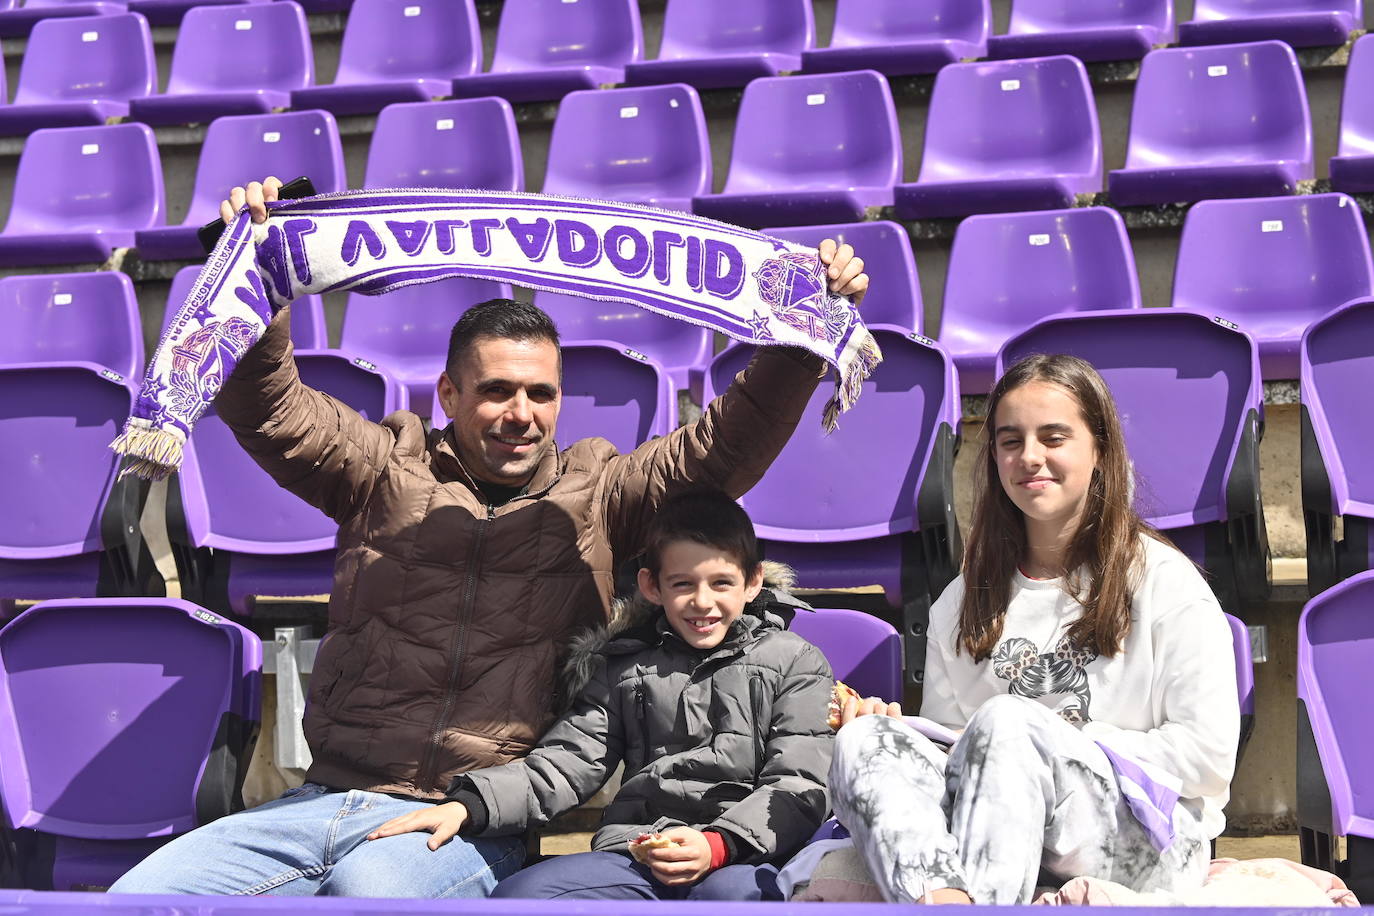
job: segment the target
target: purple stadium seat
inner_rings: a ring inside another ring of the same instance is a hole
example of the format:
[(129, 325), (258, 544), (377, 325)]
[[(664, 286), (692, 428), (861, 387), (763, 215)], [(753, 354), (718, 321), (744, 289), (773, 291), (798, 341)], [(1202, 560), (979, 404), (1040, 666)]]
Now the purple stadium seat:
[(521, 146), (511, 105), (499, 97), (480, 99), (391, 104), (382, 110), (373, 131), (363, 188), (443, 188), (524, 191), (524, 176)]
[(230, 116), (214, 120), (207, 129), (188, 213), (181, 224), (140, 230), (134, 241), (143, 260), (204, 259), (205, 253), (197, 237), (197, 228), (219, 216), (219, 205), (233, 187), (273, 174), (286, 182), (300, 175), (309, 176), (320, 194), (345, 189), (346, 173), (338, 130), (333, 116), (324, 111), (303, 111), (274, 114)]
[[(291, 302), (291, 337), (297, 351), (321, 349), (328, 347), (326, 320), (321, 295), (299, 297)], [(163, 332), (175, 312), (186, 301), (203, 265), (192, 265), (180, 269), (173, 278), (164, 308), (161, 326)]]
[[(885, 359), (865, 384), (862, 398), (841, 417), (838, 430), (826, 436), (820, 422), (823, 405), (831, 394), (830, 381), (822, 381), (790, 440), (763, 479), (740, 500), (752, 518), (768, 557), (786, 562), (796, 570), (800, 587), (827, 589), (880, 585), (892, 620), (904, 634), (905, 670), (909, 683), (921, 683), (924, 670), (924, 634), (930, 602), (957, 573), (960, 551), (958, 530), (953, 511), (952, 481), (954, 450), (959, 429), (959, 394), (952, 361), (937, 344), (898, 329), (871, 325)], [(754, 348), (735, 344), (717, 355), (707, 373), (707, 399), (717, 396), (748, 363)]]
[(101, 125), (128, 114), (130, 99), (156, 91), (156, 65), (148, 22), (140, 14), (126, 13), (117, 15), (48, 19), (36, 24), (28, 41), (13, 105), (0, 106), (0, 136), (25, 135), (38, 128)]
[(127, 12), (125, 0), (25, 0), (21, 3), (13, 2), (0, 12), (0, 38), (21, 38), (27, 36), (38, 22), (51, 18), (106, 15), (112, 15)]
[(161, 598), (59, 600), (36, 604), (0, 630), (0, 703), (8, 713), (0, 719), (0, 793), (25, 886), (66, 890), (107, 886), (154, 849), (174, 836), (243, 807), (240, 793), (260, 722), (261, 641), (250, 631), (183, 600)]
[(195, 9), (205, 6), (245, 5), (269, 2), (269, 0), (128, 0), (128, 7), (131, 12), (138, 12), (144, 15), (152, 26), (180, 26), (184, 21), (185, 14)]
[(295, 109), (320, 108), (341, 115), (373, 113), (394, 102), (422, 102), (449, 95), (452, 78), (478, 72), (482, 52), (478, 21), (473, 0), (448, 0), (439, 3), (410, 0), (356, 0), (347, 17), (335, 83), (292, 90), (291, 105)]
[[(1308, 326), (1300, 347), (1302, 421), (1301, 462), (1303, 507), (1306, 524), (1309, 592), (1314, 595), (1343, 579), (1374, 566), (1374, 463), (1368, 459), (1374, 427), (1374, 403), (1367, 395), (1374, 370), (1374, 300), (1366, 299), (1341, 306)], [(1342, 540), (1335, 540), (1335, 520), (1341, 520)]]
[(1155, 46), (1172, 43), (1175, 30), (1173, 0), (1135, 0), (1087, 7), (1073, 0), (1013, 0), (1008, 34), (990, 37), (987, 56), (994, 58), (1026, 58), (1057, 54), (1070, 54), (1086, 61), (1132, 60), (1141, 58)]
[(785, 71), (799, 70), (802, 52), (814, 45), (815, 31), (811, 0), (668, 0), (663, 25), (662, 42), (657, 60), (627, 62), (624, 81), (632, 86), (683, 82), (700, 89), (742, 86), (754, 78), (778, 76)]
[(842, 681), (865, 697), (877, 696), (889, 702), (900, 702), (903, 697), (902, 670), (902, 647), (900, 633), (888, 622), (865, 612), (847, 608), (818, 608), (812, 611), (798, 610), (788, 628), (821, 650), (830, 664), (836, 680)]
[[(1314, 597), (1303, 610), (1298, 627), (1297, 693), (1299, 702), (1298, 728), (1297, 797), (1302, 863), (1340, 874), (1361, 901), (1374, 900), (1374, 768), (1369, 767), (1371, 740), (1369, 695), (1366, 687), (1374, 658), (1374, 572), (1364, 572)], [(1336, 838), (1345, 837), (1345, 861), (1336, 860)]]
[(1357, 40), (1352, 48), (1346, 72), (1342, 102), (1338, 154), (1330, 160), (1330, 180), (1334, 190), (1352, 193), (1374, 191), (1374, 94), (1368, 90), (1374, 83), (1374, 36), (1367, 35)]
[(901, 143), (892, 95), (886, 79), (872, 70), (855, 72), (758, 79), (746, 86), (736, 121), (730, 170), (723, 193), (696, 197), (692, 206), (697, 214), (751, 227), (858, 221), (865, 217), (867, 208), (892, 204), (892, 186), (900, 179), (902, 166)]
[(136, 378), (144, 368), (143, 341), (138, 305), (132, 282), (124, 272), (97, 272), (11, 276), (0, 280), (0, 364), (89, 362), (112, 370), (125, 378)]
[(918, 275), (910, 241), (905, 230), (898, 224), (886, 221), (873, 221), (859, 223), (765, 229), (764, 233), (786, 240), (815, 246), (827, 238), (851, 245), (863, 260), (869, 277), (881, 278), (871, 286), (861, 305), (864, 323), (896, 326), (919, 334), (923, 329), (923, 308)]
[(454, 79), (453, 94), (459, 97), (501, 96), (512, 102), (556, 100), (570, 92), (624, 82), (626, 63), (642, 59), (642, 33), (637, 0), (504, 0), (490, 72)]
[(712, 336), (710, 331), (694, 325), (661, 316), (629, 304), (594, 300), (583, 297), (542, 292), (536, 295), (534, 302), (553, 318), (565, 343), (608, 340), (642, 353), (666, 370), (676, 390), (689, 390), (695, 398), (700, 399), (705, 368), (710, 361), (712, 352)]
[(693, 197), (710, 193), (712, 176), (711, 155), (704, 116), (697, 92), (690, 86), (680, 84), (641, 88), (579, 91), (567, 94), (560, 104), (550, 141), (543, 193), (648, 204), (669, 209), (690, 211)]
[(989, 0), (837, 0), (831, 44), (825, 48), (808, 49), (802, 52), (802, 69), (809, 73), (872, 69), (889, 76), (932, 73), (951, 63), (985, 56), (992, 18)]
[[(130, 119), (156, 125), (207, 122), (222, 116), (266, 113), (289, 107), (291, 90), (309, 86), (314, 80), (313, 54), (305, 16), (299, 5), (289, 0), (279, 2), (197, 7), (187, 12), (178, 31), (166, 93), (142, 98), (130, 105)], [(271, 54), (244, 54), (244, 41), (271, 40)]]
[(1246, 330), (1258, 341), (1264, 378), (1298, 378), (1300, 337), (1308, 324), (1344, 302), (1374, 294), (1374, 266), (1359, 206), (1343, 193), (1294, 197), (1200, 202), (1188, 212), (1180, 240), (1172, 305), (1228, 319)]
[(509, 284), (465, 278), (454, 278), (438, 282), (413, 285), (379, 296), (350, 293), (344, 315), (340, 347), (384, 367), (407, 390), (410, 409), (423, 416), (429, 410), (439, 375), (444, 371), (450, 333), (453, 325), (470, 306), (494, 298), (511, 298), (512, 292)]
[(41, 129), (30, 133), (20, 157), (8, 221), (0, 236), (0, 267), (105, 262), (115, 248), (132, 246), (136, 230), (159, 225), (164, 221), (164, 196), (160, 160), (152, 129), (140, 124), (122, 124), (108, 126)]
[[(331, 588), (337, 525), (318, 510), (281, 487), (251, 459), (212, 409), (197, 425), (186, 449), (178, 485), (168, 490), (168, 527), (184, 593), (203, 605), (220, 611), (250, 614), (258, 596), (302, 597), (327, 593)], [(406, 390), (381, 367), (343, 350), (296, 351), (295, 358), (302, 380), (309, 386), (327, 392), (374, 421), (407, 406)]]
[(1254, 728), (1256, 710), (1254, 692), (1254, 674), (1252, 650), (1248, 629), (1245, 623), (1229, 613), (1225, 615), (1232, 635), (1235, 658), (1238, 695), (1241, 717), (1241, 726), (1237, 760), (1239, 764)]
[(1102, 188), (1102, 148), (1095, 105), (1084, 64), (1075, 57), (1061, 56), (1029, 60), (948, 65), (937, 74), (932, 93), (920, 174), (917, 181), (895, 187), (895, 212), (905, 219), (957, 217), (974, 213), (1045, 209), (1073, 206), (1076, 194), (1097, 192)]
[(1363, 26), (1362, 0), (1196, 0), (1193, 20), (1180, 23), (1179, 40), (1181, 45), (1207, 45), (1277, 39), (1297, 47), (1343, 45), (1352, 31)]
[(1270, 584), (1268, 542), (1261, 505), (1258, 453), (1263, 406), (1257, 347), (1248, 334), (1216, 319), (1177, 309), (1138, 309), (1049, 316), (1007, 342), (998, 355), (997, 374), (1032, 353), (1067, 353), (1086, 359), (1103, 375), (1116, 401), (1137, 479), (1135, 503), (1138, 512), (1210, 573), (1210, 582), (1225, 610), (1235, 611), (1241, 601), (1266, 600)]
[(996, 353), (1008, 339), (1045, 316), (1056, 313), (1141, 308), (1141, 297), (1131, 246), (1121, 217), (1113, 210), (1097, 207), (1021, 214), (991, 214), (972, 217), (959, 224), (951, 250), (938, 339), (958, 365), (962, 393), (984, 393), (992, 389)]
[[(670, 380), (663, 368), (642, 354), (611, 341), (583, 340), (562, 345), (563, 378), (556, 439), (562, 448), (582, 439), (598, 437), (609, 441), (624, 455), (649, 439), (668, 434), (678, 426), (677, 404)], [(434, 427), (442, 428), (449, 424), (435, 391), (431, 409)]]
[(141, 545), (136, 523), (146, 490), (127, 478), (116, 482), (117, 460), (109, 448), (133, 405), (138, 383), (94, 362), (8, 364), (0, 369), (0, 441), (7, 444), (0, 452), (0, 553), (0, 600), (131, 594), (144, 588), (147, 556)]
[(1113, 170), (1108, 177), (1109, 194), (1115, 205), (1149, 205), (1227, 197), (1293, 195), (1299, 180), (1313, 178), (1312, 133), (1304, 84), (1293, 49), (1280, 41), (1249, 44), (1156, 50), (1145, 56), (1135, 92), (1125, 169)]

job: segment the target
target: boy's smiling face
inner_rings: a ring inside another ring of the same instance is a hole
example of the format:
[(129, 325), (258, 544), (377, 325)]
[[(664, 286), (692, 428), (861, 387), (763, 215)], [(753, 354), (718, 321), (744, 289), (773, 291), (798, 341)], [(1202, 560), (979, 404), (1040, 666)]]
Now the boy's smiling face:
[(686, 540), (677, 540), (666, 545), (660, 553), (660, 569), (656, 578), (649, 569), (640, 569), (638, 577), (639, 588), (648, 600), (663, 607), (670, 626), (689, 645), (698, 649), (710, 649), (720, 645), (732, 623), (741, 616), (746, 605), (758, 595), (762, 587), (763, 572), (761, 567), (750, 575), (743, 570), (737, 561), (718, 548)]

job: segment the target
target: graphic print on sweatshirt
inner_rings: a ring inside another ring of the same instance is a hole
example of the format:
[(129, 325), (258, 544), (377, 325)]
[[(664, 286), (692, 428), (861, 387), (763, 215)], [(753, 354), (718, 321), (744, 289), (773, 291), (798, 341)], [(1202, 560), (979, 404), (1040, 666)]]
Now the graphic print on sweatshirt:
[(1075, 646), (1066, 636), (1061, 638), (1052, 651), (1041, 653), (1035, 643), (1023, 637), (1011, 637), (1000, 643), (990, 659), (997, 677), (1010, 681), (1008, 693), (1034, 699), (1051, 698), (1051, 707), (1068, 722), (1078, 725), (1090, 721), (1091, 694), (1085, 668), (1098, 657), (1093, 651)]

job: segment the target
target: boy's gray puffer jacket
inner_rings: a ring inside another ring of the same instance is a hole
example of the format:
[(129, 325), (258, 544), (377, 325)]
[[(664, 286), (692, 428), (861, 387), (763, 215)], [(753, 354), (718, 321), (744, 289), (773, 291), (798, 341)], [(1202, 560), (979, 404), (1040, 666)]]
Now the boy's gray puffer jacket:
[(783, 862), (806, 842), (828, 813), (826, 780), (834, 737), (826, 721), (833, 681), (830, 667), (819, 650), (784, 628), (800, 605), (782, 587), (790, 584), (790, 570), (766, 563), (768, 586), (737, 620), (717, 649), (704, 652), (688, 647), (669, 626), (662, 610), (639, 598), (612, 625), (578, 641), (569, 660), (567, 681), (572, 704), (525, 759), (457, 776), (448, 797), (475, 792), (488, 810), (482, 836), (511, 835), (546, 824), (551, 818), (591, 798), (623, 760), (623, 785), (605, 811), (591, 848), (622, 851), (636, 835), (682, 825), (724, 833), (736, 863)]

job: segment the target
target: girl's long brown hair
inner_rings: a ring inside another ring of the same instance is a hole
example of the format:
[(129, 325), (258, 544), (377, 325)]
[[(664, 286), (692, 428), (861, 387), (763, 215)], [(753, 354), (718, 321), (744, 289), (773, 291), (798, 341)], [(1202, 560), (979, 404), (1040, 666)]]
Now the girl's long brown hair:
[(1131, 580), (1141, 558), (1141, 534), (1165, 540), (1139, 517), (1131, 505), (1134, 477), (1116, 407), (1104, 380), (1088, 362), (1069, 355), (1034, 355), (1021, 360), (1001, 377), (988, 398), (981, 458), (982, 473), (974, 472), (976, 493), (974, 518), (963, 561), (964, 590), (960, 612), (958, 645), (979, 662), (990, 657), (1000, 639), (1015, 570), (1028, 551), (1024, 516), (1001, 487), (996, 460), (996, 413), (1001, 400), (1011, 391), (1035, 381), (1058, 386), (1074, 398), (1095, 441), (1097, 461), (1079, 525), (1073, 535), (1064, 558), (1066, 590), (1084, 607), (1081, 616), (1070, 626), (1067, 637), (1079, 647), (1107, 657), (1116, 655), (1130, 628)]

